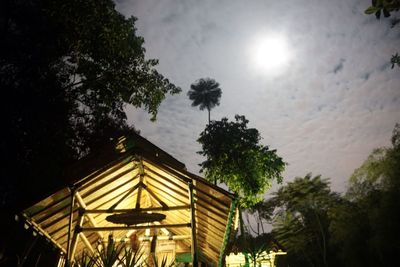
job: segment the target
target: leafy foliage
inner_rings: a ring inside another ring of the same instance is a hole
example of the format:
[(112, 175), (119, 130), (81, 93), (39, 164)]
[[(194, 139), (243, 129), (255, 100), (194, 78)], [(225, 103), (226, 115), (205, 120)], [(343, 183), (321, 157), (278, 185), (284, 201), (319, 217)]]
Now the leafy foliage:
[(111, 235), (108, 237), (108, 241), (106, 246), (99, 246), (96, 248), (96, 252), (97, 256), (95, 258), (94, 256), (95, 265), (99, 267), (113, 267), (115, 263), (119, 263), (120, 258), (119, 258), (122, 251), (123, 251), (124, 245), (125, 244), (116, 244), (112, 236)]
[(120, 266), (125, 267), (144, 266), (148, 266), (144, 258), (144, 253), (142, 247), (139, 247), (139, 249), (134, 250), (130, 247), (126, 247), (124, 243), (117, 244), (113, 238), (111, 234), (108, 238), (107, 246), (102, 243), (96, 248), (96, 253), (92, 255), (85, 252), (85, 251), (73, 262), (73, 267), (105, 267)]
[(400, 57), (397, 52), (395, 55), (392, 55), (391, 60), (392, 67), (390, 68), (394, 68), (397, 64), (398, 67), (400, 67)]
[(202, 145), (202, 149), (199, 153), (207, 158), (201, 165), (201, 171), (205, 171), (205, 176), (210, 180), (216, 179), (220, 182), (225, 183), (231, 190), (239, 195), (242, 207), (250, 207), (263, 199), (264, 192), (270, 187), (273, 180), (276, 180), (279, 184), (282, 180), (282, 175), (285, 165), (282, 159), (276, 154), (276, 150), (271, 150), (266, 146), (259, 143), (261, 138), (257, 129), (251, 128), (247, 128), (248, 120), (243, 116), (235, 115), (235, 122), (229, 122), (227, 118), (224, 118), (220, 121), (212, 121), (200, 135), (198, 142)]
[[(374, 14), (377, 19), (381, 19), (381, 14), (383, 14), (385, 18), (390, 17), (392, 12), (398, 12), (400, 8), (400, 1), (398, 0), (372, 0), (372, 5), (365, 10), (365, 14), (369, 15)], [(396, 54), (392, 55), (391, 60), (392, 67), (393, 69), (396, 65), (400, 68), (400, 58), (397, 52)], [(392, 28), (399, 23), (399, 19), (396, 18), (391, 21), (391, 26)]]
[(400, 2), (397, 0), (372, 0), (372, 5), (365, 10), (365, 13), (369, 15), (371, 14), (375, 14), (376, 18), (380, 19), (382, 13), (384, 17), (388, 17), (392, 14), (389, 14), (394, 11), (398, 11), (400, 7)]
[(297, 266), (390, 266), (400, 252), (400, 244), (398, 238), (400, 234), (400, 216), (398, 212), (400, 208), (400, 125), (397, 123), (393, 131), (392, 147), (376, 149), (361, 166), (353, 174), (349, 181), (349, 187), (345, 195), (341, 196), (330, 191), (328, 180), (323, 179), (309, 175), (303, 178), (297, 178), (275, 192), (271, 198), (253, 207), (252, 212), (256, 212), (262, 217), (273, 224), (272, 234), (284, 247), (288, 253), (286, 257), (287, 264)]
[(199, 106), (200, 110), (208, 109), (208, 118), (210, 124), (210, 110), (216, 106), (220, 105), (220, 100), (222, 93), (221, 89), (219, 88), (220, 84), (213, 79), (209, 78), (203, 78), (196, 81), (195, 83), (191, 84), (191, 88), (187, 94), (192, 102), (192, 106)]
[[(371, 266), (387, 266), (396, 259), (400, 251), (400, 240), (397, 238), (400, 234), (400, 216), (398, 212), (400, 208), (400, 140), (400, 125), (396, 124), (393, 132), (392, 141), (392, 147), (386, 148), (381, 148), (374, 150), (368, 158), (353, 174), (350, 179), (349, 187), (346, 194), (346, 199), (351, 203), (350, 207), (343, 208), (339, 214), (342, 216), (336, 220), (334, 226), (336, 241), (341, 244), (341, 255), (347, 261), (351, 261), (356, 262), (354, 258), (363, 258)], [(356, 244), (358, 249), (350, 249)], [(352, 266), (366, 266), (361, 264)]]
[(131, 248), (125, 248), (124, 250), (124, 254), (121, 260), (120, 261), (120, 265), (123, 267), (133, 267), (138, 266), (143, 263), (144, 254), (141, 246), (139, 249), (135, 250), (134, 250)]
[(282, 187), (269, 199), (265, 201), (261, 208), (265, 208), (266, 213), (263, 214), (273, 223), (273, 235), (283, 246), (288, 251), (288, 261), (293, 264), (304, 266), (328, 266), (335, 262), (334, 249), (330, 247), (329, 222), (330, 224), (329, 212), (340, 200), (339, 195), (330, 191), (328, 180), (324, 179), (319, 176), (312, 177), (310, 173), (303, 178), (298, 177), (293, 181)]
[(95, 265), (95, 261), (94, 257), (93, 257), (85, 251), (73, 262), (72, 267), (94, 267)]
[[(82, 0), (60, 1), (51, 0), (11, 1), (1, 1), (0, 14), (0, 31), (2, 38), (0, 45), (0, 86), (3, 92), (1, 111), (4, 119), (1, 135), (0, 148), (2, 153), (7, 155), (2, 177), (1, 191), (9, 185), (3, 185), (12, 176), (18, 190), (29, 184), (22, 196), (27, 196), (35, 191), (55, 184), (54, 178), (61, 176), (61, 170), (71, 162), (96, 149), (98, 145), (123, 132), (134, 130), (126, 122), (125, 105), (143, 107), (155, 118), (159, 106), (166, 94), (177, 94), (181, 89), (172, 84), (155, 69), (158, 61), (153, 59), (145, 59), (144, 39), (136, 34), (135, 18), (126, 18), (115, 10), (115, 3), (110, 0)], [(26, 182), (38, 178), (45, 182), (38, 187), (30, 188), (37, 183)], [(16, 203), (9, 200), (7, 204)]]

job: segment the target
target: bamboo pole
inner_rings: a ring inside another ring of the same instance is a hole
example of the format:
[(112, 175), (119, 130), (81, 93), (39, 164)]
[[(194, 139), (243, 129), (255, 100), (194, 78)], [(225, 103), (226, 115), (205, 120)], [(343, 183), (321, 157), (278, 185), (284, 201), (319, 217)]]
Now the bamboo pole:
[(191, 230), (191, 236), (192, 242), (191, 246), (192, 262), (192, 266), (194, 267), (198, 267), (197, 243), (196, 228), (195, 208), (195, 204), (193, 194), (193, 183), (189, 181), (188, 185), (189, 197), (190, 208)]
[(83, 214), (79, 214), (78, 220), (77, 227), (75, 227), (74, 234), (72, 239), (71, 252), (71, 256), (70, 257), (72, 261), (74, 258), (77, 245), (79, 238), (79, 236), (82, 234), (77, 231), (78, 229), (78, 227), (82, 227), (84, 219)]
[[(100, 227), (85, 227), (78, 229), (82, 232), (95, 231), (115, 231), (120, 230), (139, 229), (145, 229), (150, 227), (147, 225), (137, 225), (135, 226), (120, 226)], [(174, 224), (152, 225), (151, 228), (176, 228), (191, 227), (191, 223), (185, 223), (183, 224)]]
[(218, 264), (218, 267), (223, 267), (225, 263), (226, 249), (228, 245), (231, 235), (232, 228), (232, 224), (234, 224), (235, 210), (236, 212), (237, 204), (238, 201), (236, 197), (235, 199), (233, 199), (228, 217), (227, 222), (225, 233), (222, 246), (220, 253)]
[[(77, 190), (75, 194), (76, 198), (76, 199), (79, 205), (82, 209), (86, 209), (87, 207), (83, 200), (83, 199), (78, 191)], [(90, 214), (85, 214), (85, 215), (88, 219), (90, 223), (93, 227), (97, 227), (97, 225), (92, 215)], [(102, 239), (103, 239), (103, 235), (99, 232), (97, 232), (98, 236)]]
[(70, 212), (69, 217), (68, 231), (67, 244), (67, 262), (66, 264), (68, 267), (71, 266), (71, 232), (73, 220), (73, 212), (75, 196), (75, 189), (72, 187), (70, 188), (71, 194)]
[(80, 236), (82, 240), (86, 247), (90, 250), (93, 255), (95, 252), (90, 242), (87, 238), (82, 232), (80, 235)]

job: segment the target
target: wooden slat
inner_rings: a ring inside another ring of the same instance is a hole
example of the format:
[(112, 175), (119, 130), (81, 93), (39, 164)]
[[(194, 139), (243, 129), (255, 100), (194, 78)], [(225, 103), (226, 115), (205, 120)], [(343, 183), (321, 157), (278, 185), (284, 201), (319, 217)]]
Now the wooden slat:
[(35, 222), (30, 220), (28, 216), (25, 214), (23, 214), (28, 224), (29, 224), (36, 230), (41, 233), (49, 240), (55, 245), (64, 253), (66, 253), (66, 251), (64, 247), (59, 243), (50, 235), (44, 230), (36, 223)]
[[(135, 156), (129, 155), (125, 155), (101, 168), (92, 173), (85, 177), (74, 183), (74, 185), (77, 189), (84, 190), (93, 183), (96, 183), (97, 181), (102, 179), (122, 168), (127, 165), (131, 164), (135, 165)], [(135, 167), (134, 165), (133, 168)]]
[(112, 188), (111, 185), (112, 184), (118, 185), (123, 183), (127, 181), (133, 180), (135, 179), (137, 174), (134, 169), (132, 170), (127, 170), (115, 176), (113, 176), (108, 179), (99, 180), (98, 183), (94, 184), (92, 188), (89, 190), (80, 190), (78, 189), (81, 193), (83, 197), (87, 197), (99, 192), (99, 191), (103, 191), (104, 193), (104, 188)]
[[(176, 187), (176, 190), (178, 190), (187, 194), (186, 188), (186, 184), (184, 182), (177, 180), (176, 179), (174, 176), (164, 176), (161, 174), (145, 166), (145, 175), (155, 178), (156, 176), (159, 181), (159, 179), (164, 180), (169, 187), (172, 185)], [(175, 178), (175, 182), (174, 180)]]

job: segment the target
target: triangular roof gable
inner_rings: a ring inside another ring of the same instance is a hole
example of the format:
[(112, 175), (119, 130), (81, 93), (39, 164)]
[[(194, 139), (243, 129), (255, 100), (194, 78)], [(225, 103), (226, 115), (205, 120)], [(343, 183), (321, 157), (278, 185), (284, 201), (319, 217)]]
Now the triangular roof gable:
[[(232, 194), (207, 182), (202, 178), (186, 171), (183, 164), (142, 137), (134, 136), (120, 139), (116, 145), (105, 150), (106, 156), (90, 157), (82, 161), (70, 171), (70, 175), (75, 173), (77, 178), (71, 179), (70, 187), (66, 186), (24, 211), (23, 214), (29, 223), (38, 231), (43, 234), (62, 250), (67, 253), (69, 240), (71, 241), (70, 250), (76, 255), (85, 250), (93, 250), (99, 238), (106, 239), (107, 233), (111, 231), (116, 239), (126, 239), (134, 230), (143, 237), (146, 227), (142, 225), (133, 226), (129, 229), (124, 229), (119, 225), (108, 222), (105, 218), (111, 214), (109, 210), (114, 207), (114, 212), (122, 212), (140, 207), (143, 211), (162, 213), (166, 215), (166, 219), (150, 227), (160, 229), (166, 235), (180, 239), (179, 243), (182, 249), (187, 249), (191, 247), (191, 230), (190, 189), (192, 185), (198, 249), (212, 262), (216, 263), (224, 244), (226, 225), (230, 225), (229, 215), (233, 198)], [(70, 218), (71, 192), (73, 192), (74, 200), (72, 218), (72, 229), (78, 228), (82, 231), (78, 234), (71, 234), (68, 240), (68, 230)], [(85, 177), (79, 177), (79, 173), (86, 173)]]

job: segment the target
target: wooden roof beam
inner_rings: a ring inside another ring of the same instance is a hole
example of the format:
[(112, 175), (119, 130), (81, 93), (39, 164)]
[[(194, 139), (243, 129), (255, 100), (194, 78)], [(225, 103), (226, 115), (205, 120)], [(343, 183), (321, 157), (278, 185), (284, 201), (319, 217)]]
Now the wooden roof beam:
[(194, 267), (198, 267), (198, 262), (197, 241), (196, 221), (195, 208), (195, 204), (193, 188), (193, 183), (189, 181), (188, 185), (188, 189), (190, 208), (191, 231), (191, 246), (192, 262), (192, 266)]
[(113, 213), (119, 213), (137, 211), (143, 212), (152, 211), (166, 211), (181, 210), (185, 210), (190, 209), (190, 205), (180, 205), (178, 206), (158, 207), (154, 207), (134, 209), (117, 209), (110, 211), (112, 210), (106, 209), (85, 209), (84, 208), (83, 213), (88, 214), (94, 214)]
[[(82, 209), (86, 209), (87, 207), (79, 192), (76, 189), (75, 196), (77, 201), (79, 205)], [(85, 214), (86, 217), (90, 223), (93, 227), (97, 227), (97, 225), (92, 215), (90, 214)], [(103, 239), (103, 235), (99, 232), (97, 232), (98, 236), (102, 239)]]
[(185, 223), (181, 224), (172, 224), (166, 225), (168, 224), (156, 225), (150, 225), (152, 226), (144, 225), (139, 225), (123, 226), (119, 226), (99, 227), (83, 227), (79, 229), (81, 232), (92, 231), (115, 231), (122, 230), (139, 229), (156, 228), (164, 228), (162, 227), (170, 228), (174, 228), (191, 227), (191, 223)]
[(23, 214), (24, 217), (27, 223), (34, 229), (42, 234), (54, 244), (65, 254), (66, 254), (66, 250), (54, 239), (44, 230), (36, 223), (35, 222), (30, 220), (28, 216), (25, 214)]
[(159, 203), (162, 207), (167, 209), (168, 207), (168, 205), (159, 198), (148, 186), (143, 184), (143, 189), (145, 189), (151, 196), (152, 197)]
[(85, 233), (79, 233), (79, 235), (81, 239), (85, 245), (90, 251), (93, 254), (95, 254), (95, 251), (92, 246), (90, 242), (84, 234)]
[[(77, 188), (83, 189), (111, 174), (115, 172), (119, 169), (122, 168), (128, 164), (131, 163), (135, 164), (135, 160), (135, 156), (129, 155), (122, 155), (121, 157), (116, 160), (109, 163), (76, 182), (73, 185)], [(135, 165), (130, 169), (135, 169), (136, 167)]]
[(112, 212), (123, 200), (124, 200), (137, 189), (142, 187), (144, 182), (140, 181), (132, 188), (122, 197), (114, 204), (108, 209)]

